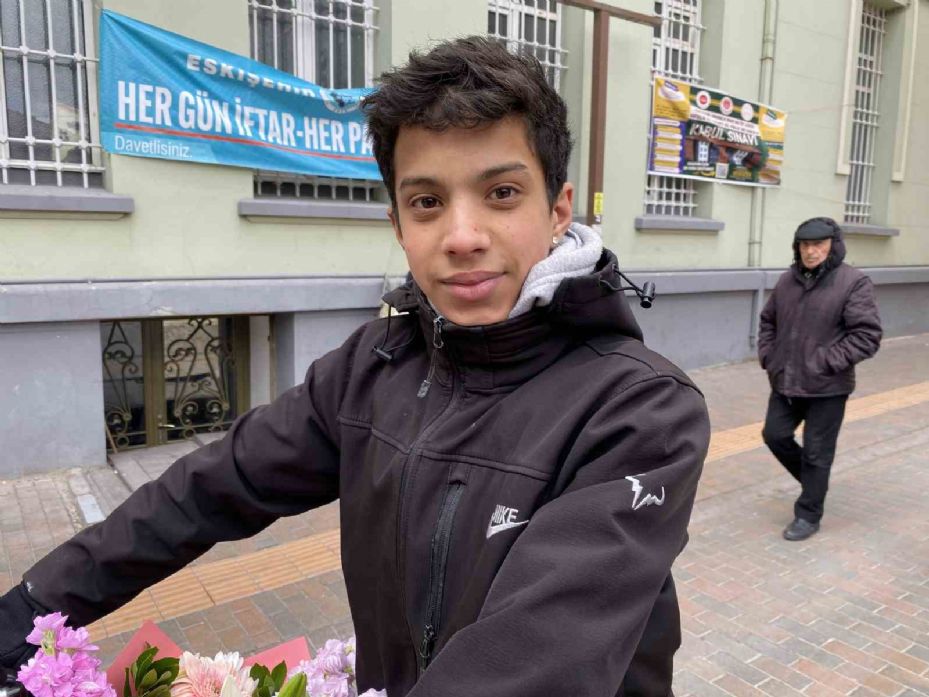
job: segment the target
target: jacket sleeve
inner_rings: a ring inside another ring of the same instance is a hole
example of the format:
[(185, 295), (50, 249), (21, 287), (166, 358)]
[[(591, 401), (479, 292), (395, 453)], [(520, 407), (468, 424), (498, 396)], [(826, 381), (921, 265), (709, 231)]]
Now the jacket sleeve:
[(776, 337), (776, 329), (777, 325), (776, 316), (776, 287), (774, 292), (771, 293), (761, 313), (759, 320), (758, 343), (758, 354), (760, 363), (762, 368), (766, 368), (770, 353), (773, 349)]
[(709, 423), (702, 395), (670, 375), (645, 379), (621, 392), (585, 424), (568, 457), (569, 481), (563, 492), (539, 509), (511, 548), (493, 583), (477, 621), (456, 633), (438, 654), (407, 697), (536, 697), (540, 695), (571, 695), (575, 697), (615, 697), (673, 561), (682, 549), (709, 437)]
[[(143, 590), (175, 572), (220, 541), (239, 539), (255, 534), (280, 517), (297, 514), (338, 498), (339, 448), (336, 417), (348, 371), (349, 344), (311, 365), (304, 383), (284, 393), (271, 404), (253, 409), (238, 419), (224, 438), (177, 460), (160, 478), (138, 489), (104, 521), (82, 531), (47, 555), (24, 574), (24, 588), (41, 606), (66, 613), (76, 625), (85, 625), (120, 607)], [(26, 636), (21, 627), (0, 626), (0, 655), (14, 650)], [(9, 595), (0, 601), (0, 617), (6, 604), (15, 605), (16, 599)]]
[(882, 336), (882, 330), (872, 281), (865, 275), (854, 285), (845, 303), (842, 318), (845, 330), (844, 336), (826, 349), (825, 361), (830, 373), (840, 373), (857, 363), (874, 355), (879, 348)]

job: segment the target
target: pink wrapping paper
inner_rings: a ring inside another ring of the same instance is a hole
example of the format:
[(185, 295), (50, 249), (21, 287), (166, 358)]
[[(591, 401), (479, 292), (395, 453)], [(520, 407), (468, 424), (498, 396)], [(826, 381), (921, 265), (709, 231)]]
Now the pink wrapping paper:
[(115, 689), (118, 695), (122, 695), (122, 691), (125, 680), (125, 670), (135, 661), (145, 648), (146, 643), (160, 648), (155, 658), (180, 657), (182, 650), (163, 631), (150, 621), (145, 621), (140, 628), (131, 638), (106, 671), (108, 680)]
[[(125, 679), (125, 670), (135, 661), (145, 648), (146, 643), (159, 649), (155, 659), (170, 657), (180, 657), (182, 650), (174, 641), (151, 621), (145, 621), (140, 628), (131, 638), (106, 671), (109, 682), (116, 690), (118, 695), (121, 695)], [(271, 669), (281, 661), (285, 661), (288, 669), (292, 669), (301, 661), (311, 659), (311, 653), (305, 637), (299, 637), (245, 658), (244, 663), (249, 666), (259, 662)]]

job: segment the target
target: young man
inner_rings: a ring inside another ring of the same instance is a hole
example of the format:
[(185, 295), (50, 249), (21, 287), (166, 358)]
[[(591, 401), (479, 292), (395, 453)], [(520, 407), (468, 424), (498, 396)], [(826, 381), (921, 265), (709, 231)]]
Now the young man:
[[(794, 519), (783, 531), (784, 538), (793, 542), (807, 539), (818, 531), (823, 513), (831, 467), (848, 395), (855, 389), (855, 364), (877, 353), (882, 333), (872, 282), (864, 273), (844, 263), (845, 247), (839, 225), (828, 217), (808, 219), (797, 228), (793, 244), (794, 264), (780, 278), (761, 315), (758, 348), (761, 365), (768, 373), (771, 389), (763, 436), (765, 443), (788, 472), (801, 484), (801, 493), (794, 506)], [(793, 437), (800, 423), (805, 422), (802, 448)]]
[(682, 548), (709, 434), (704, 400), (685, 374), (646, 348), (620, 288), (615, 259), (592, 230), (571, 224), (573, 187), (565, 181), (570, 144), (565, 105), (548, 84), (539, 63), (479, 37), (444, 43), (386, 76), (365, 105), (375, 153), (391, 198), (390, 218), (415, 280), (385, 297), (402, 316), (375, 321), (359, 329), (342, 347), (312, 364), (303, 385), (239, 418), (224, 439), (181, 459), (157, 481), (140, 489), (106, 521), (81, 533), (37, 564), (1, 604), (0, 651), (17, 660), (32, 608), (64, 610), (78, 623), (93, 621), (201, 554), (217, 541), (250, 536), (275, 520), (340, 498), (343, 569), (358, 642), (357, 667), (359, 688), (386, 688), (390, 696), (670, 696), (672, 655), (680, 643), (679, 612), (669, 569)]

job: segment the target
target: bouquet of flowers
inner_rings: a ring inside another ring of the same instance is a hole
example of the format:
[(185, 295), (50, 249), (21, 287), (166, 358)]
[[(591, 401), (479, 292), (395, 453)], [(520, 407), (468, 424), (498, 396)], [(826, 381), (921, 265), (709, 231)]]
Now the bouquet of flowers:
[[(303, 639), (303, 652), (307, 656), (290, 667), (282, 660), (270, 668), (256, 660), (247, 661), (237, 653), (218, 653), (212, 658), (180, 650), (164, 636), (169, 653), (179, 654), (158, 656), (160, 648), (145, 641), (146, 637), (157, 637), (160, 633), (154, 625), (146, 623), (107, 672), (100, 670), (100, 660), (92, 654), (99, 648), (92, 644), (86, 628), (72, 629), (66, 625), (67, 617), (58, 612), (34, 619), (34, 628), (26, 640), (39, 647), (36, 655), (20, 668), (17, 678), (34, 697), (118, 697), (113, 683), (122, 684), (121, 697), (388, 697), (384, 691), (369, 690), (358, 696), (355, 684), (355, 638), (346, 641), (330, 640), (310, 659)], [(281, 653), (282, 646), (264, 653), (257, 658)], [(126, 651), (137, 656), (126, 661)], [(300, 655), (298, 639), (298, 652), (282, 651), (291, 655)], [(141, 643), (141, 651), (134, 647)]]

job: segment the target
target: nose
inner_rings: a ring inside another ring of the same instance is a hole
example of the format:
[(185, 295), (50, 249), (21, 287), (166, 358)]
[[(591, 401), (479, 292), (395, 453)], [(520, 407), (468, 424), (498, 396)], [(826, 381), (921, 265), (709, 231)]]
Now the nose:
[(447, 224), (443, 240), (443, 251), (447, 254), (463, 256), (486, 251), (490, 243), (490, 237), (480, 215), (479, 207), (465, 198), (449, 204), (446, 218)]

